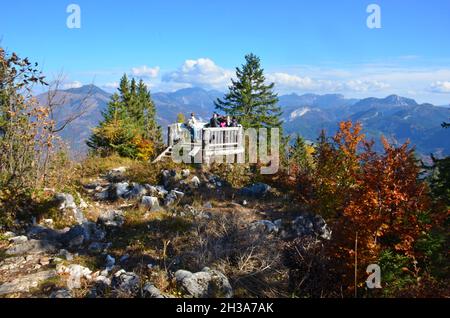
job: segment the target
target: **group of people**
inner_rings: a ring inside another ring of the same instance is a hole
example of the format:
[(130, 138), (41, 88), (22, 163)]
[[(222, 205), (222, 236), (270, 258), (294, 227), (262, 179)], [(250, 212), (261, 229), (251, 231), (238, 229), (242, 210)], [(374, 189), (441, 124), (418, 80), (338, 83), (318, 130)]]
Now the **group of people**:
[(192, 143), (198, 140), (198, 134), (199, 130), (203, 127), (219, 128), (232, 127), (238, 127), (238, 122), (236, 117), (226, 116), (221, 116), (215, 112), (214, 113), (208, 124), (204, 125), (195, 117), (195, 113), (191, 113), (191, 116), (186, 125), (191, 132)]
[(209, 123), (209, 127), (215, 128), (222, 127), (238, 127), (238, 123), (236, 117), (226, 116), (220, 116), (216, 113), (214, 113), (212, 118), (211, 118)]

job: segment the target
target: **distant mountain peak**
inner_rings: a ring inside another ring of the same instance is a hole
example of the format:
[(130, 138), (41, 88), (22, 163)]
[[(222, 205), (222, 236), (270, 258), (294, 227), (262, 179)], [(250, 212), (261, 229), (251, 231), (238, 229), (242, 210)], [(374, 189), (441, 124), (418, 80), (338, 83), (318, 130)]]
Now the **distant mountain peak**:
[(390, 95), (385, 98), (384, 101), (390, 104), (402, 106), (411, 105), (417, 105), (417, 103), (415, 100), (403, 97), (393, 94), (394, 95)]
[(74, 94), (92, 94), (111, 95), (97, 86), (93, 84), (89, 84), (76, 88), (72, 88), (65, 90), (66, 92)]

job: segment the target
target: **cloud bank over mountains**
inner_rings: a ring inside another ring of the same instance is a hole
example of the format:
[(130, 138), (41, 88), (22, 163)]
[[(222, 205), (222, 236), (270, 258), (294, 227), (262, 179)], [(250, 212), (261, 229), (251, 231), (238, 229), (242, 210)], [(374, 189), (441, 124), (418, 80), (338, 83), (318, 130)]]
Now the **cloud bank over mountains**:
[[(381, 97), (391, 94), (397, 94), (414, 98), (422, 102), (430, 102), (436, 104), (450, 104), (450, 67), (427, 67), (394, 63), (376, 63), (332, 66), (332, 64), (319, 67), (310, 65), (286, 66), (275, 69), (265, 69), (266, 81), (275, 83), (277, 92), (281, 94), (298, 93), (315, 93), (320, 94), (337, 93), (356, 98), (363, 98), (369, 96)], [(172, 92), (184, 88), (198, 87), (210, 90), (218, 90), (224, 92), (231, 83), (231, 78), (235, 78), (235, 69), (223, 67), (207, 56), (195, 59), (187, 59), (175, 69), (169, 69), (156, 65), (141, 65), (122, 70), (130, 76), (142, 79), (153, 92)], [(111, 76), (102, 83), (98, 82), (106, 76), (100, 76), (94, 83), (111, 92), (118, 86), (118, 77), (120, 72), (116, 71), (115, 77)], [(81, 83), (78, 79), (66, 84), (65, 88), (80, 87)], [(410, 63), (412, 59), (401, 59)]]

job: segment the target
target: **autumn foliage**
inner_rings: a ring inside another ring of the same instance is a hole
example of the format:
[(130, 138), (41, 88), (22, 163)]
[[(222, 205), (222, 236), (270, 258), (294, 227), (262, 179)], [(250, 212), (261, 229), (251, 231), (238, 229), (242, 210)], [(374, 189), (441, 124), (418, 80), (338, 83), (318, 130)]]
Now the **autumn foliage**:
[[(432, 212), (429, 189), (426, 183), (419, 178), (421, 170), (414, 155), (414, 150), (406, 143), (400, 146), (391, 145), (384, 137), (381, 141), (383, 146), (382, 151), (374, 151), (374, 141), (368, 141), (361, 132), (361, 124), (348, 121), (340, 123), (339, 129), (334, 137), (328, 138), (322, 133), (316, 146), (312, 168), (307, 171), (296, 165), (291, 167), (290, 185), (295, 188), (300, 201), (307, 204), (315, 213), (325, 216), (333, 230), (333, 238), (324, 248), (323, 260), (331, 261), (329, 271), (336, 280), (332, 284), (344, 294), (353, 295), (355, 279), (359, 288), (363, 288), (367, 275), (365, 271), (369, 264), (378, 263), (380, 255), (383, 251), (391, 251), (407, 258), (410, 262), (410, 269), (417, 264), (416, 260), (421, 256), (415, 247), (417, 242), (433, 225), (440, 220), (439, 215), (445, 215), (445, 211)], [(355, 261), (358, 269), (355, 278)]]

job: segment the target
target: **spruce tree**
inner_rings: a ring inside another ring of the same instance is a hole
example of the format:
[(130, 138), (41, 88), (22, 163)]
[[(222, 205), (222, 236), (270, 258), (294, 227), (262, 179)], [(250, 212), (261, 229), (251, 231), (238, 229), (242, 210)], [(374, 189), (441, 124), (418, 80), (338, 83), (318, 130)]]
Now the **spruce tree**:
[(95, 151), (103, 155), (108, 155), (115, 151), (122, 156), (147, 159), (149, 154), (155, 154), (160, 151), (163, 145), (161, 127), (157, 125), (156, 116), (156, 110), (149, 91), (142, 79), (138, 84), (134, 78), (130, 82), (125, 74), (120, 80), (120, 84), (118, 89), (119, 93), (115, 93), (111, 99), (106, 110), (102, 112), (103, 118), (98, 127), (94, 129), (93, 133), (86, 144)]
[(264, 127), (267, 128), (277, 127), (281, 128), (282, 123), (281, 118), (282, 113), (281, 108), (277, 105), (278, 101), (278, 97), (273, 91), (274, 83), (266, 84), (266, 81), (259, 57), (252, 54), (245, 55), (246, 64), (236, 68), (236, 80), (231, 79), (232, 84), (229, 88), (229, 92), (225, 96), (223, 100), (218, 98), (215, 103), (216, 109), (222, 111), (231, 116), (236, 116), (240, 124), (247, 128), (251, 127), (256, 128)]
[(152, 101), (150, 92), (144, 82), (141, 79), (137, 88), (137, 98), (140, 112), (139, 116), (142, 116), (142, 119), (138, 118), (137, 119), (142, 121), (142, 126), (144, 130), (144, 138), (151, 140), (155, 146), (158, 151), (163, 147), (162, 135), (162, 131), (161, 127), (157, 123), (156, 112), (156, 108), (153, 101)]
[(297, 134), (294, 140), (293, 144), (290, 148), (289, 154), (289, 158), (290, 162), (296, 164), (301, 167), (306, 169), (309, 165), (309, 159), (308, 155), (307, 146), (303, 138), (298, 134)]

